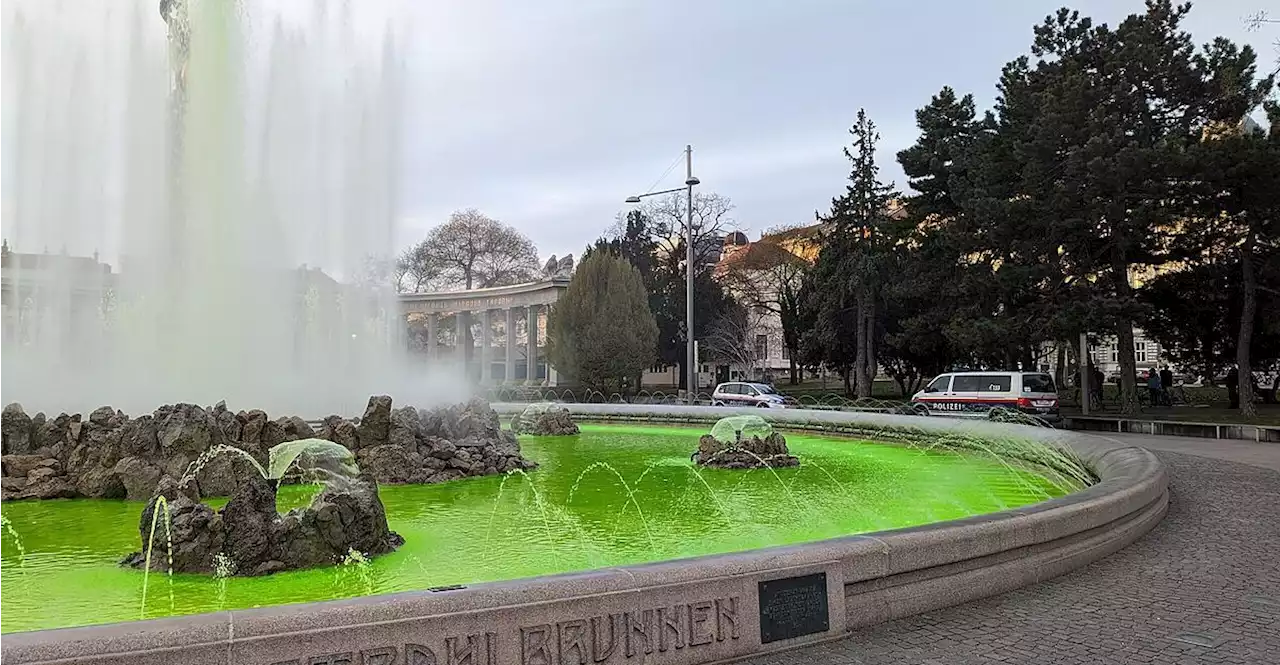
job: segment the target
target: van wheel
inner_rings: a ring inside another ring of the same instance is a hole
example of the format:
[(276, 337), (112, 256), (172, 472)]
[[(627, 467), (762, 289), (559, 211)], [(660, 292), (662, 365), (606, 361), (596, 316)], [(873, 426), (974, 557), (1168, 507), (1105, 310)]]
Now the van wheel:
[(720, 401), (716, 400), (711, 401), (711, 406), (716, 407), (723, 407), (724, 403)]
[(756, 405), (758, 409), (759, 408), (769, 408), (769, 404), (766, 402), (761, 402)]
[(930, 414), (928, 408), (922, 405), (917, 405), (914, 409), (915, 415), (924, 416), (929, 416)]

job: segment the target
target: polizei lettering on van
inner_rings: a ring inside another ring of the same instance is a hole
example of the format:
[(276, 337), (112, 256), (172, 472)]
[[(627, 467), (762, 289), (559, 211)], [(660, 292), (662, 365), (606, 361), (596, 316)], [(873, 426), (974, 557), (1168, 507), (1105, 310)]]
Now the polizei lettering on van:
[(1017, 401), (1013, 399), (999, 400), (952, 400), (918, 399), (913, 402), (922, 405), (932, 412), (951, 412), (955, 413), (968, 412), (984, 412), (996, 407), (1017, 408)]

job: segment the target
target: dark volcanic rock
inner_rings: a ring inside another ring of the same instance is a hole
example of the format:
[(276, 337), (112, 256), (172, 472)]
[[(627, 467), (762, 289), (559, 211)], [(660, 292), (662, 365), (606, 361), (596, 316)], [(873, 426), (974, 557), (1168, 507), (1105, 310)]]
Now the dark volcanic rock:
[(149, 464), (140, 457), (127, 457), (120, 460), (115, 466), (113, 470), (120, 480), (125, 489), (127, 500), (145, 500), (154, 492), (163, 474), (158, 467)]
[[(0, 458), (0, 466), (3, 470), (4, 477), (26, 477), (29, 472), (41, 466), (47, 460), (43, 455), (37, 455), (8, 454)], [(52, 461), (57, 462), (56, 458)]]
[(0, 414), (0, 447), (5, 455), (15, 454), (19, 455), (26, 454), (32, 450), (33, 428), (33, 421), (23, 410), (22, 406), (16, 402), (5, 406)]
[(523, 413), (519, 414), (512, 419), (511, 430), (516, 433), (543, 436), (554, 436), (575, 435), (580, 433), (579, 428), (573, 420), (568, 409), (560, 406), (545, 404), (534, 404), (526, 408)]
[(392, 445), (403, 446), (411, 449), (416, 447), (416, 441), (422, 434), (422, 429), (417, 410), (407, 406), (392, 411), (388, 436), (388, 443)]
[(66, 476), (53, 475), (51, 470), (45, 469), (51, 473), (45, 474), (28, 475), (24, 488), (15, 499), (33, 499), (75, 498), (78, 494), (76, 488)]
[(392, 398), (386, 395), (370, 396), (366, 410), (356, 429), (359, 448), (371, 447), (386, 444), (390, 433)]
[(359, 445), (355, 423), (336, 415), (332, 415), (324, 419), (322, 428), (317, 437), (338, 443), (352, 450), (357, 450)]
[(162, 405), (154, 414), (157, 424), (157, 433), (158, 441), (163, 451), (171, 455), (181, 455), (193, 460), (210, 447), (224, 443), (224, 439), (214, 416), (197, 405), (191, 404)]
[(789, 454), (784, 436), (779, 433), (771, 432), (765, 438), (753, 437), (745, 437), (733, 443), (723, 442), (709, 434), (701, 436), (698, 449), (694, 456), (695, 462), (700, 465), (719, 468), (740, 469), (771, 467), (790, 467), (799, 465), (799, 459)]
[(246, 412), (242, 412), (237, 415), (237, 421), (241, 423), (241, 436), (240, 440), (244, 443), (255, 444), (262, 444), (262, 433), (268, 421), (266, 413), (257, 409)]
[[(16, 403), (5, 409), (5, 449), (24, 449), (28, 452), (3, 456), (4, 500), (70, 496), (142, 500), (152, 495), (162, 477), (183, 478), (204, 453), (222, 444), (238, 448), (266, 467), (270, 446), (301, 439), (322, 438), (351, 449), (372, 480), (384, 483), (427, 483), (534, 468), (536, 464), (522, 457), (515, 434), (501, 429), (497, 414), (483, 400), (419, 411), (407, 406), (393, 410), (390, 396), (374, 396), (360, 421), (330, 415), (318, 432), (299, 416), (272, 418), (259, 409), (232, 414), (222, 402), (207, 408), (189, 404), (166, 405), (135, 419), (104, 405), (83, 418), (78, 414), (62, 414), (46, 421), (42, 413), (29, 420)], [(194, 484), (204, 496), (231, 496), (243, 476), (260, 473), (251, 464), (236, 454), (219, 454), (203, 464)], [(33, 479), (27, 477), (37, 467), (45, 468)]]
[[(166, 570), (166, 550), (172, 542), (174, 572), (248, 576), (338, 564), (353, 550), (369, 557), (392, 552), (404, 542), (402, 537), (389, 530), (375, 482), (365, 478), (342, 479), (329, 484), (307, 508), (296, 509), (281, 517), (276, 511), (275, 485), (259, 476), (245, 477), (226, 506), (217, 512), (166, 477), (140, 517), (139, 532), (143, 549), (126, 557), (121, 564), (137, 568), (147, 566), (148, 543), (152, 552), (150, 567), (156, 571)], [(153, 538), (151, 533), (163, 534), (165, 514), (171, 526), (172, 539)]]

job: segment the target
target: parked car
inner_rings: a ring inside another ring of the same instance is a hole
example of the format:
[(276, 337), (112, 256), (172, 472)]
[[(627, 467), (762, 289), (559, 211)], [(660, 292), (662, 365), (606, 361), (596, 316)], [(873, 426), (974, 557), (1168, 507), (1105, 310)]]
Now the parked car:
[(911, 401), (915, 412), (924, 415), (944, 415), (960, 417), (987, 418), (992, 408), (1001, 407), (1015, 410), (1051, 421), (1060, 420), (1059, 400), (1052, 376), (1046, 373), (1013, 371), (995, 371), (991, 372), (956, 372), (939, 375), (922, 390), (913, 396)]
[(796, 405), (794, 399), (780, 393), (774, 388), (768, 384), (748, 382), (727, 382), (717, 385), (712, 395), (712, 406), (750, 406), (762, 408), (785, 408)]

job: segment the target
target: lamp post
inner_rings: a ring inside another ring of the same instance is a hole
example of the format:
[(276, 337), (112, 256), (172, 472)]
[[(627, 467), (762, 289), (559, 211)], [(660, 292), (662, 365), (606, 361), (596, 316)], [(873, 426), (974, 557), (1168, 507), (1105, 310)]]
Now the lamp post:
[(693, 186), (700, 184), (700, 180), (693, 175), (691, 162), (692, 146), (687, 144), (685, 151), (686, 165), (686, 176), (685, 187), (653, 192), (632, 196), (626, 199), (626, 203), (639, 204), (642, 198), (673, 193), (686, 190), (687, 194), (686, 227), (685, 231), (686, 255), (686, 360), (687, 401), (691, 406), (695, 403), (697, 388), (697, 373), (694, 335), (693, 330), (694, 255), (693, 246), (694, 237), (693, 214)]

